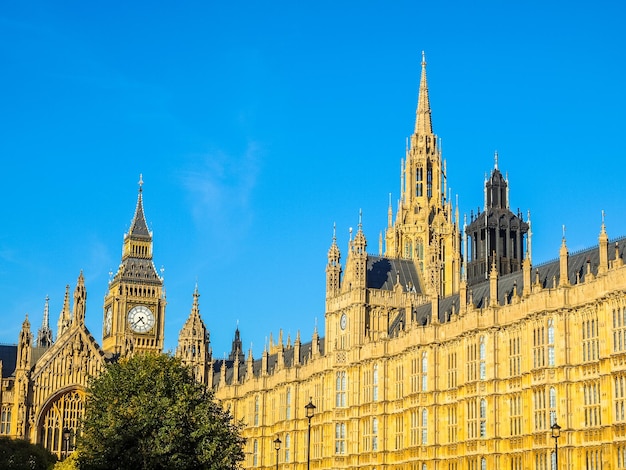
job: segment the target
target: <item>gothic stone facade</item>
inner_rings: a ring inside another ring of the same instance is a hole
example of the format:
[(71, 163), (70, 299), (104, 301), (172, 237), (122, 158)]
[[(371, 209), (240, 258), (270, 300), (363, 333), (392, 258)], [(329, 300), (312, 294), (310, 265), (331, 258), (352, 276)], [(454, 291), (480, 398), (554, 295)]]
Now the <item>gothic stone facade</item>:
[[(561, 425), (558, 447), (559, 469), (626, 469), (626, 239), (610, 241), (603, 220), (597, 245), (570, 256), (564, 237), (557, 262), (532, 266), (531, 221), (510, 211), (508, 182), (498, 170), (498, 159), (485, 186), (485, 208), (462, 223), (446, 193), (446, 168), (432, 124), (425, 65), (423, 60), (415, 128), (402, 163), (402, 193), (395, 213), (389, 206), (388, 224), (376, 255), (368, 253), (362, 223), (348, 246), (345, 264), (333, 235), (326, 271), (325, 332), (314, 331), (311, 341), (272, 339), (259, 359), (244, 353), (238, 328), (228, 358), (218, 359), (212, 356), (208, 331), (200, 315), (200, 296), (196, 287), (189, 318), (181, 330), (176, 353), (234, 414), (245, 423), (246, 451), (245, 468), (276, 468), (295, 470), (316, 469), (490, 470), (555, 469), (556, 454), (550, 426)], [(45, 322), (35, 342), (25, 320), (17, 346), (2, 346), (2, 415), (0, 433), (27, 438), (59, 452), (59, 434), (65, 427), (78, 433), (87, 373), (97, 373), (107, 361), (129, 353), (162, 349), (165, 302), (162, 282), (152, 264), (152, 237), (146, 228), (140, 192), (131, 230), (126, 236), (122, 264), (111, 285), (103, 307), (103, 348), (98, 346), (84, 326), (84, 286), (80, 277), (72, 315), (65, 307), (54, 344)], [(310, 402), (316, 407), (309, 421), (304, 409)], [(283, 442), (277, 454), (273, 444), (277, 436)]]

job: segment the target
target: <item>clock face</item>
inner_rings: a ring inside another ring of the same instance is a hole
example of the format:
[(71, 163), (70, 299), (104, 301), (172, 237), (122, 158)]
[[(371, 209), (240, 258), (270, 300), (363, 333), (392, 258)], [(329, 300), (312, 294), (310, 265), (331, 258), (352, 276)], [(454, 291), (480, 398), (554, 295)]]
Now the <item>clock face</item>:
[(346, 330), (345, 329), (347, 325), (347, 317), (345, 313), (344, 312), (341, 316), (340, 321), (340, 326), (342, 330)]
[(111, 307), (108, 307), (105, 314), (104, 324), (105, 334), (108, 335), (111, 333), (112, 325), (112, 311)]
[(154, 316), (152, 312), (148, 307), (141, 305), (133, 307), (128, 314), (128, 323), (133, 332), (140, 333), (147, 333), (153, 328), (154, 324)]

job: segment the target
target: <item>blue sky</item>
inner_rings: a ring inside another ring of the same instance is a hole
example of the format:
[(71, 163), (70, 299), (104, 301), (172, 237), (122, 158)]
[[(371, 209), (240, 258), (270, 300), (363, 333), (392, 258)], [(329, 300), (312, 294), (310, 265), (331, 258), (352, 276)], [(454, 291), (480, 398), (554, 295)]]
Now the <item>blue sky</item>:
[(434, 131), (441, 137), (453, 195), (458, 195), (461, 215), (483, 205), (483, 176), (493, 168), (493, 151), (499, 151), (499, 168), (509, 174), (511, 207), (532, 213), (534, 263), (557, 258), (564, 224), (570, 253), (597, 244), (603, 209), (610, 238), (626, 235), (624, 171), (626, 116), (624, 2), (312, 2), (106, 2), (6, 1), (0, 12), (0, 102), (1, 213), (0, 248), (0, 343), (15, 343), (26, 312), (35, 330), (40, 326), (46, 294), (50, 296), (51, 322), (55, 329), (67, 283), (73, 291), (80, 269), (84, 271), (88, 295), (87, 326), (101, 342), (102, 305), (110, 273), (120, 262), (123, 236), (133, 216), (140, 172), (144, 180), (144, 208), (154, 236), (154, 262), (164, 273), (167, 296), (166, 349), (174, 349), (180, 329), (191, 309), (193, 289), (198, 282), (201, 314), (210, 331), (215, 356), (227, 353), (238, 321), (246, 349), (252, 345), (257, 358), (269, 333), (300, 334), (309, 341), (316, 321), (323, 332), (325, 265), (334, 223), (343, 254), (361, 209), (370, 252), (378, 252), (378, 236), (386, 223), (389, 192), (396, 201), (406, 138), (413, 130), (422, 50), (426, 52)]

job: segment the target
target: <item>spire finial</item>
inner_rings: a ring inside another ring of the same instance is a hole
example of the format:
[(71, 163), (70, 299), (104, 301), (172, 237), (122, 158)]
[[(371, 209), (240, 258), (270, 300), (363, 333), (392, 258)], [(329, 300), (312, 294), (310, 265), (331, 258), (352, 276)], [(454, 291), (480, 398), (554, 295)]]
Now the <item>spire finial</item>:
[(416, 112), (416, 118), (414, 134), (423, 136), (432, 134), (431, 112), (428, 91), (426, 72), (426, 63), (424, 50), (422, 51), (421, 74), (418, 98), (418, 104)]
[(603, 227), (605, 224), (605, 212), (603, 209), (601, 212), (602, 222)]
[(363, 229), (362, 228), (362, 209), (359, 209), (359, 230)]
[(494, 156), (495, 162), (495, 167), (493, 168), (498, 169), (498, 152), (496, 149)]
[(140, 172), (140, 176), (138, 184), (139, 184), (139, 192), (142, 192), (142, 187), (144, 183), (143, 180), (142, 175)]
[(565, 241), (566, 233), (566, 227), (564, 223), (562, 226), (562, 232), (563, 238)]

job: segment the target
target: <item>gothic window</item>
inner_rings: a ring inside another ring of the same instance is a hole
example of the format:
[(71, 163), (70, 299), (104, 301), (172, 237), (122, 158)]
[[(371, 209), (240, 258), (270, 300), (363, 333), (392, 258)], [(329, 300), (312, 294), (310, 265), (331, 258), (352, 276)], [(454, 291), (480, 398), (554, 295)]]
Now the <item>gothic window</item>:
[(556, 390), (554, 387), (550, 387), (549, 392), (549, 404), (550, 422), (550, 426), (552, 426), (555, 422), (556, 424), (556, 405), (557, 401), (556, 396)]
[(477, 380), (477, 366), (478, 354), (476, 342), (472, 342), (467, 345), (467, 361), (466, 365), (467, 369), (467, 381), (470, 382)]
[(585, 457), (586, 463), (585, 470), (600, 470), (603, 468), (602, 463), (602, 453), (601, 449), (590, 449), (585, 452)]
[(411, 410), (411, 422), (410, 439), (410, 443), (412, 447), (418, 444), (419, 416), (417, 410)]
[(335, 453), (341, 455), (346, 453), (346, 423), (336, 423), (335, 428)]
[(416, 256), (419, 262), (419, 266), (422, 271), (424, 267), (424, 265), (423, 267), (424, 254), (424, 243), (422, 239), (418, 238), (416, 242)]
[(486, 460), (483, 456), (483, 458), (481, 458), (481, 470), (487, 470), (487, 465)]
[(423, 352), (422, 357), (421, 371), (422, 391), (427, 391), (428, 387), (428, 378), (427, 374), (428, 366), (428, 361), (427, 352)]
[(419, 166), (416, 169), (416, 196), (419, 197), (423, 196), (423, 167)]
[(482, 438), (486, 437), (486, 430), (487, 408), (487, 402), (485, 399), (481, 399), (480, 402), (480, 420), (479, 424), (480, 428), (480, 437)]
[(535, 458), (535, 469), (538, 470), (548, 470), (548, 463), (547, 454), (541, 451), (536, 453)]
[(291, 442), (290, 435), (288, 432), (285, 437), (285, 463), (289, 463), (290, 461), (290, 452)]
[(512, 376), (516, 376), (521, 374), (521, 338), (518, 333), (515, 333), (514, 336), (509, 339), (509, 374)]
[(259, 426), (259, 416), (260, 404), (259, 395), (255, 396), (254, 407), (254, 419), (253, 421), (255, 426)]
[(285, 419), (289, 420), (290, 418), (291, 420), (291, 389), (292, 388), (288, 387), (286, 393), (286, 408)]
[(617, 447), (617, 469), (626, 469), (626, 445), (620, 445), (618, 446)]
[(598, 323), (596, 318), (584, 319), (582, 325), (582, 339), (583, 361), (586, 362), (598, 360), (599, 352)]
[(411, 361), (411, 393), (417, 393), (419, 390), (419, 361), (418, 357), (414, 356)]
[(614, 377), (614, 401), (615, 421), (622, 422), (626, 421), (625, 408), (626, 399), (625, 388), (626, 376), (622, 375), (618, 375)]
[(457, 410), (456, 405), (449, 405), (447, 414), (448, 418), (448, 443), (452, 444), (457, 442)]
[(427, 168), (427, 196), (429, 199), (432, 198), (432, 183), (433, 185), (432, 178), (432, 166), (429, 164)]
[(548, 366), (555, 366), (555, 351), (554, 330), (554, 326), (553, 319), (549, 319), (548, 322)]
[(411, 240), (407, 240), (405, 243), (405, 249), (404, 258), (408, 259), (412, 259), (413, 257), (413, 245)]
[(486, 377), (486, 349), (485, 340), (484, 336), (481, 336), (479, 341), (479, 376), (480, 380), (484, 380)]
[(402, 414), (395, 416), (395, 450), (401, 450), (403, 447), (404, 423), (404, 416)]
[(2, 405), (0, 413), (0, 435), (7, 435), (11, 433), (11, 427), (10, 429), (11, 419), (11, 407), (8, 405)]
[(253, 466), (256, 467), (258, 464), (258, 440), (255, 439), (253, 442), (252, 461)]
[(467, 437), (470, 439), (474, 439), (478, 437), (478, 400), (474, 398), (467, 401)]
[(448, 352), (447, 360), (448, 368), (448, 388), (457, 388), (457, 357), (456, 352)]
[(400, 364), (396, 366), (395, 375), (395, 399), (403, 399), (403, 383), (404, 377), (403, 370), (403, 366), (404, 365)]
[(421, 416), (421, 442), (422, 446), (427, 444), (428, 434), (428, 413), (426, 409), (422, 409)]
[(373, 401), (378, 401), (378, 366), (376, 363), (373, 367), (372, 378), (372, 397)]
[(509, 400), (510, 420), (510, 436), (517, 436), (522, 434), (522, 424), (523, 420), (522, 405), (521, 393), (517, 393), (510, 396)]
[(378, 418), (374, 417), (373, 419), (372, 417), (372, 451), (377, 451), (378, 449)]
[(622, 352), (626, 351), (626, 308), (618, 308), (613, 310), (613, 352)]
[(546, 404), (545, 387), (539, 387), (533, 390), (534, 419), (534, 431), (544, 431), (548, 429), (548, 425)]
[[(46, 407), (43, 413), (40, 423), (39, 432), (39, 443), (47, 449), (58, 456), (61, 456), (63, 452), (74, 450), (76, 435), (80, 430), (84, 414), (84, 407), (85, 395), (80, 391), (76, 390), (72, 390), (60, 396)], [(63, 442), (63, 429), (69, 429), (71, 432), (69, 441)]]
[(532, 346), (533, 358), (533, 368), (542, 368), (546, 366), (555, 366), (555, 336), (554, 323), (552, 319), (548, 319), (545, 323), (543, 321), (536, 324), (533, 329), (533, 342)]
[(347, 384), (346, 371), (341, 371), (336, 373), (336, 407), (346, 407), (346, 394)]
[(591, 381), (583, 385), (583, 389), (584, 401), (583, 405), (584, 413), (584, 423), (585, 427), (597, 427), (601, 425), (600, 398), (600, 386), (599, 381)]

